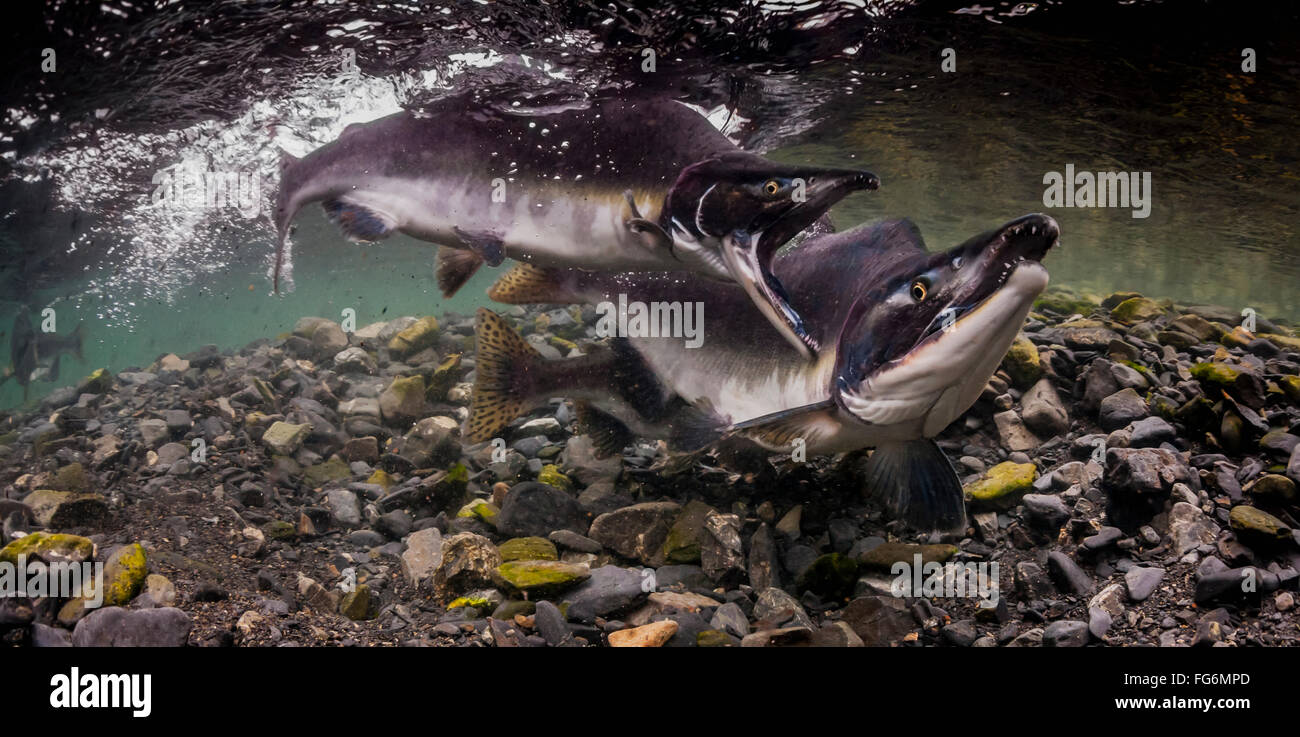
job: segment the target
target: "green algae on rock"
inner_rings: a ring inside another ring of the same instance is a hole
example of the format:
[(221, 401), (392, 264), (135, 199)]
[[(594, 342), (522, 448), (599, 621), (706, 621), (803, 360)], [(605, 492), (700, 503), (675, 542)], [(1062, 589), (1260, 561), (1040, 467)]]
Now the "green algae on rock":
[(553, 464), (544, 465), (537, 477), (538, 482), (543, 483), (563, 491), (573, 491), (573, 485), (570, 479), (560, 471), (559, 467)]
[(563, 590), (576, 585), (590, 578), (590, 569), (585, 565), (577, 565), (549, 560), (533, 560), (531, 561), (514, 561), (501, 564), (496, 571), (497, 577), (511, 589), (532, 593), (545, 594)]
[(262, 443), (275, 454), (280, 455), (290, 456), (297, 452), (310, 433), (311, 425), (306, 423), (300, 424), (294, 424), (276, 420), (262, 435)]
[(1015, 505), (1023, 494), (1030, 490), (1037, 475), (1037, 467), (1032, 463), (1018, 463), (1006, 461), (989, 468), (982, 476), (965, 487), (966, 496), (973, 506), (985, 509), (1007, 509)]
[(1116, 305), (1110, 312), (1111, 319), (1126, 325), (1130, 325), (1151, 320), (1164, 314), (1166, 310), (1164, 306), (1154, 300), (1140, 296), (1136, 296), (1125, 300)]
[(1229, 525), (1245, 543), (1264, 546), (1281, 544), (1291, 540), (1291, 531), (1284, 522), (1272, 515), (1249, 505), (1237, 505), (1229, 511)]
[(514, 538), (505, 541), (498, 546), (503, 562), (510, 562), (524, 560), (547, 560), (552, 561), (560, 559), (555, 544), (546, 538), (533, 536)]
[(1001, 365), (1016, 386), (1023, 389), (1033, 385), (1042, 375), (1043, 371), (1036, 345), (1022, 334), (1018, 336), (1003, 359)]
[(16, 565), (20, 555), (28, 559), (39, 558), (47, 563), (60, 562), (78, 563), (90, 560), (94, 555), (94, 544), (90, 539), (76, 535), (55, 533), (33, 532), (12, 541), (0, 551), (0, 562)]
[(436, 342), (439, 326), (437, 319), (432, 316), (426, 316), (417, 320), (411, 325), (393, 336), (389, 341), (387, 346), (390, 352), (398, 359), (402, 359), (431, 346)]

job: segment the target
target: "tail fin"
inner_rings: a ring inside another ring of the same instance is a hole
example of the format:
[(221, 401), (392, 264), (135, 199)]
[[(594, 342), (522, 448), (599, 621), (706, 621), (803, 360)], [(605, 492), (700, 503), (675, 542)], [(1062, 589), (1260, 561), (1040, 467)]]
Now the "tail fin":
[(78, 361), (84, 362), (83, 348), (83, 344), (85, 336), (85, 321), (78, 323), (70, 335), (73, 347), (72, 352)]
[(522, 413), (529, 398), (528, 379), (543, 357), (534, 349), (500, 316), (485, 308), (479, 308), (476, 314), (477, 376), (474, 387), (467, 434), (470, 442), (485, 442), (498, 434), (516, 417)]
[(569, 289), (563, 284), (565, 271), (551, 268), (544, 268), (524, 263), (517, 265), (499, 279), (487, 292), (490, 299), (507, 304), (573, 304), (585, 301)]
[(920, 531), (959, 532), (966, 527), (964, 491), (952, 465), (933, 440), (924, 439), (908, 442), (883, 444), (877, 447), (867, 462), (866, 473), (868, 490), (911, 527)]
[(277, 241), (273, 272), (273, 289), (278, 294), (281, 280), (281, 274), (284, 269), (287, 255), (289, 226), (298, 208), (289, 206), (292, 174), (294, 167), (301, 159), (281, 150), (279, 165), (279, 177), (275, 217), (275, 223), (277, 230)]

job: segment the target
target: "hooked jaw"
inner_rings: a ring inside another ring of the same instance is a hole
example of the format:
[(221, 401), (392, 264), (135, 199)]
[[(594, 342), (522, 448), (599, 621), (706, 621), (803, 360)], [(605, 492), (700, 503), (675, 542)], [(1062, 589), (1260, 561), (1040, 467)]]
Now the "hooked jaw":
[(735, 281), (740, 284), (763, 315), (805, 360), (813, 360), (821, 348), (810, 334), (802, 318), (790, 303), (788, 292), (772, 272), (771, 265), (777, 251), (792, 238), (823, 216), (830, 207), (851, 192), (862, 189), (875, 190), (880, 186), (880, 179), (870, 172), (854, 170), (831, 170), (810, 174), (805, 181), (805, 201), (795, 203), (759, 232), (734, 231), (723, 238), (721, 253), (725, 266)]

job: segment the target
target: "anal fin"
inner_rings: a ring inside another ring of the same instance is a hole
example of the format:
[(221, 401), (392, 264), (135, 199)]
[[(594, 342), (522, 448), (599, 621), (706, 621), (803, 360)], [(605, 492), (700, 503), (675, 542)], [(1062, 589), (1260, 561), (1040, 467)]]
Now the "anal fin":
[(730, 424), (730, 418), (719, 415), (709, 402), (702, 400), (694, 406), (680, 399), (680, 406), (675, 408), (671, 422), (672, 432), (668, 442), (670, 449), (680, 452), (696, 452), (720, 440)]
[(882, 501), (887, 508), (911, 527), (920, 531), (960, 532), (966, 525), (964, 490), (951, 463), (933, 440), (919, 439), (914, 441), (882, 444), (875, 449), (868, 461), (865, 469), (868, 491)]
[(472, 251), (441, 246), (438, 251), (437, 262), (437, 281), (443, 297), (451, 297), (472, 277), (483, 264), (484, 260), (476, 253)]

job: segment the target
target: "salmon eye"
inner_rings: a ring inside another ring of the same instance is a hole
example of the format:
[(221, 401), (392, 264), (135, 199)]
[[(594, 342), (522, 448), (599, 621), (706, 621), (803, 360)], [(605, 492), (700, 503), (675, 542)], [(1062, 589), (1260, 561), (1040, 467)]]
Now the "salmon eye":
[(910, 293), (913, 299), (918, 302), (924, 301), (928, 294), (928, 289), (924, 282), (920, 280), (913, 282), (910, 288)]
[(780, 190), (780, 183), (776, 180), (769, 180), (764, 186), (765, 193), (769, 195), (776, 195)]

